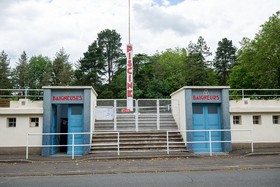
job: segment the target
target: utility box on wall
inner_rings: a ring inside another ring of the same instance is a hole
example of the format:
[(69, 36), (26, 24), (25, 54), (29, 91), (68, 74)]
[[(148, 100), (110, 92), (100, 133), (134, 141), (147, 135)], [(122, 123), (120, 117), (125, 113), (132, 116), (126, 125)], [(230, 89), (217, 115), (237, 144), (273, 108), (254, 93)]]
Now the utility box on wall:
[[(183, 106), (181, 110), (185, 111), (180, 120), (180, 121), (184, 123), (179, 126), (183, 128), (180, 130), (187, 130), (186, 134), (182, 132), (184, 140), (188, 142), (187, 145), (188, 150), (192, 151), (196, 153), (223, 152), (227, 152), (231, 151), (231, 143), (226, 141), (231, 141), (230, 125), (229, 102), (229, 93), (228, 91), (229, 87), (225, 87), (195, 86), (188, 86), (182, 88), (171, 95), (172, 99), (174, 98), (178, 99)], [(213, 141), (211, 144), (208, 142)]]

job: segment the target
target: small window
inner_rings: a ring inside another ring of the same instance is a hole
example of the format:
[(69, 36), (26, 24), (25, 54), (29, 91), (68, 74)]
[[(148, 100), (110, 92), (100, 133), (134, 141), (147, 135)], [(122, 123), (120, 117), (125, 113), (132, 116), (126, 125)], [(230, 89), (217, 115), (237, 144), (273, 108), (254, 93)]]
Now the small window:
[(37, 117), (33, 117), (35, 118), (30, 118), (30, 127), (39, 127), (39, 118)]
[(193, 105), (193, 114), (203, 114), (203, 106), (201, 105)]
[(71, 115), (82, 115), (83, 107), (78, 105), (76, 106), (72, 106)]
[(280, 116), (279, 115), (277, 116), (278, 115), (273, 115), (272, 118), (273, 124), (280, 124)]
[(210, 105), (209, 107), (208, 105), (208, 114), (217, 114), (218, 112), (218, 106), (214, 105)]
[(253, 124), (256, 125), (260, 125), (261, 123), (261, 116), (257, 115), (259, 116), (253, 116)]
[(11, 127), (16, 127), (16, 118), (8, 118), (8, 125), (9, 129)]
[(241, 125), (241, 116), (233, 116), (233, 124), (236, 125)]

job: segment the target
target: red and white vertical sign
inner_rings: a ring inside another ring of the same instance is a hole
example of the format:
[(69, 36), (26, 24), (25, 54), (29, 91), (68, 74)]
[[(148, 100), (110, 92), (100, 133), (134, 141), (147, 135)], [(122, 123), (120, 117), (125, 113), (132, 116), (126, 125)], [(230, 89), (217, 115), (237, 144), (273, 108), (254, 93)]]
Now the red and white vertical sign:
[(127, 109), (130, 109), (128, 110), (133, 111), (133, 48), (131, 44), (128, 44), (127, 47)]

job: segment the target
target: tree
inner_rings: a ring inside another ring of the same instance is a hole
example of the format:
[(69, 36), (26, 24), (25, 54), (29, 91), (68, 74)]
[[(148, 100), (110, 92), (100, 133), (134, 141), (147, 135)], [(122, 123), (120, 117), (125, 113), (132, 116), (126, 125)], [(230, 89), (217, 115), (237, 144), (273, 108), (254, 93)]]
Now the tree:
[(16, 88), (21, 89), (25, 89), (29, 87), (29, 68), (28, 59), (27, 55), (25, 51), (24, 50), (19, 59), (19, 62), (18, 62), (16, 67), (13, 71), (12, 75), (13, 79), (13, 87)]
[(123, 67), (125, 64), (125, 56), (122, 50), (121, 49), (122, 44), (121, 41), (121, 36), (115, 30), (111, 30), (107, 29), (102, 31), (98, 34), (97, 45), (101, 48), (103, 57), (105, 61), (105, 63), (106, 71), (105, 71), (107, 78), (106, 82), (110, 84), (116, 71), (119, 69), (117, 68)]
[(73, 80), (74, 72), (72, 68), (72, 66), (68, 60), (69, 58), (69, 54), (68, 56), (63, 48), (56, 53), (56, 54), (55, 58), (53, 62), (53, 75), (52, 81), (53, 79), (53, 85), (62, 86), (66, 86), (71, 84)]
[(98, 92), (103, 82), (103, 77), (105, 69), (104, 68), (104, 61), (102, 53), (102, 49), (97, 45), (97, 41), (95, 41), (88, 47), (88, 51), (84, 53), (84, 57), (79, 60), (77, 66), (76, 65), (77, 68), (75, 72), (76, 81), (76, 85), (88, 85), (93, 86)]
[[(238, 60), (240, 68), (234, 68), (230, 76), (230, 86), (233, 88), (239, 87), (243, 84), (242, 81), (243, 77), (240, 77), (240, 81), (235, 80), (238, 79), (233, 75), (239, 74), (242, 69), (242, 72), (246, 72), (246, 80), (250, 80), (254, 81), (251, 88), (263, 88), (280, 89), (280, 37), (279, 33), (280, 27), (280, 12), (276, 12), (278, 13), (272, 15), (267, 22), (266, 22), (260, 27), (262, 28), (253, 40), (243, 39), (241, 48), (238, 52)], [(238, 70), (239, 72), (233, 72)], [(237, 84), (231, 84), (235, 82)]]
[(184, 63), (187, 57), (186, 50), (181, 48), (178, 48), (174, 50), (168, 49), (160, 54), (157, 59), (157, 60), (154, 64), (154, 75), (155, 75), (154, 79), (160, 81), (165, 79), (168, 82), (161, 82), (161, 85), (168, 85), (169, 88), (170, 86), (170, 90), (174, 91), (178, 89), (183, 86), (184, 86), (185, 82), (185, 78)]
[(32, 56), (30, 60), (29, 67), (29, 78), (30, 82), (29, 84), (29, 88), (36, 89), (41, 89), (43, 85), (44, 86), (47, 86), (52, 84), (52, 65), (51, 61), (48, 57), (44, 57), (41, 55), (37, 56)]
[(227, 81), (230, 73), (231, 68), (235, 65), (237, 60), (236, 53), (236, 47), (233, 46), (232, 41), (227, 39), (228, 38), (223, 38), (221, 42), (220, 40), (218, 43), (218, 47), (216, 51), (216, 55), (214, 59), (213, 66), (214, 64), (215, 69), (218, 74), (220, 78), (220, 85), (227, 85)]
[(206, 42), (202, 36), (199, 36), (199, 37), (196, 44), (190, 42), (187, 48), (187, 50), (189, 54), (190, 58), (192, 58), (194, 62), (195, 62), (202, 65), (202, 66), (207, 67), (209, 66), (209, 64), (206, 58), (212, 55), (212, 54), (209, 47), (207, 46)]
[(209, 67), (210, 65), (206, 58), (212, 55), (212, 54), (203, 37), (199, 36), (197, 43), (195, 44), (191, 42), (190, 43), (187, 48), (188, 55), (185, 61), (185, 68), (184, 66), (185, 74), (185, 85), (194, 85), (198, 86), (209, 85), (216, 85), (217, 83), (215, 74), (211, 68)]
[(9, 60), (8, 55), (3, 51), (5, 50), (3, 50), (0, 55), (0, 80), (1, 84), (0, 88), (3, 89), (10, 89), (12, 88), (10, 74), (11, 76), (10, 67), (9, 69), (10, 59)]

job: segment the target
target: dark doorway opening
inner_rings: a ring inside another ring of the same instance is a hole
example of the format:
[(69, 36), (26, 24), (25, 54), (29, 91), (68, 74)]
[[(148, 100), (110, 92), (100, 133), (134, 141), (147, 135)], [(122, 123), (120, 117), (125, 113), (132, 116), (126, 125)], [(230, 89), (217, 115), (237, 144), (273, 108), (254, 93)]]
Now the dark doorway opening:
[[(60, 152), (66, 153), (67, 152), (68, 138), (68, 134), (61, 134), (60, 137), (60, 145), (64, 145), (60, 147)], [(61, 118), (60, 129), (60, 133), (68, 133), (68, 118)]]

